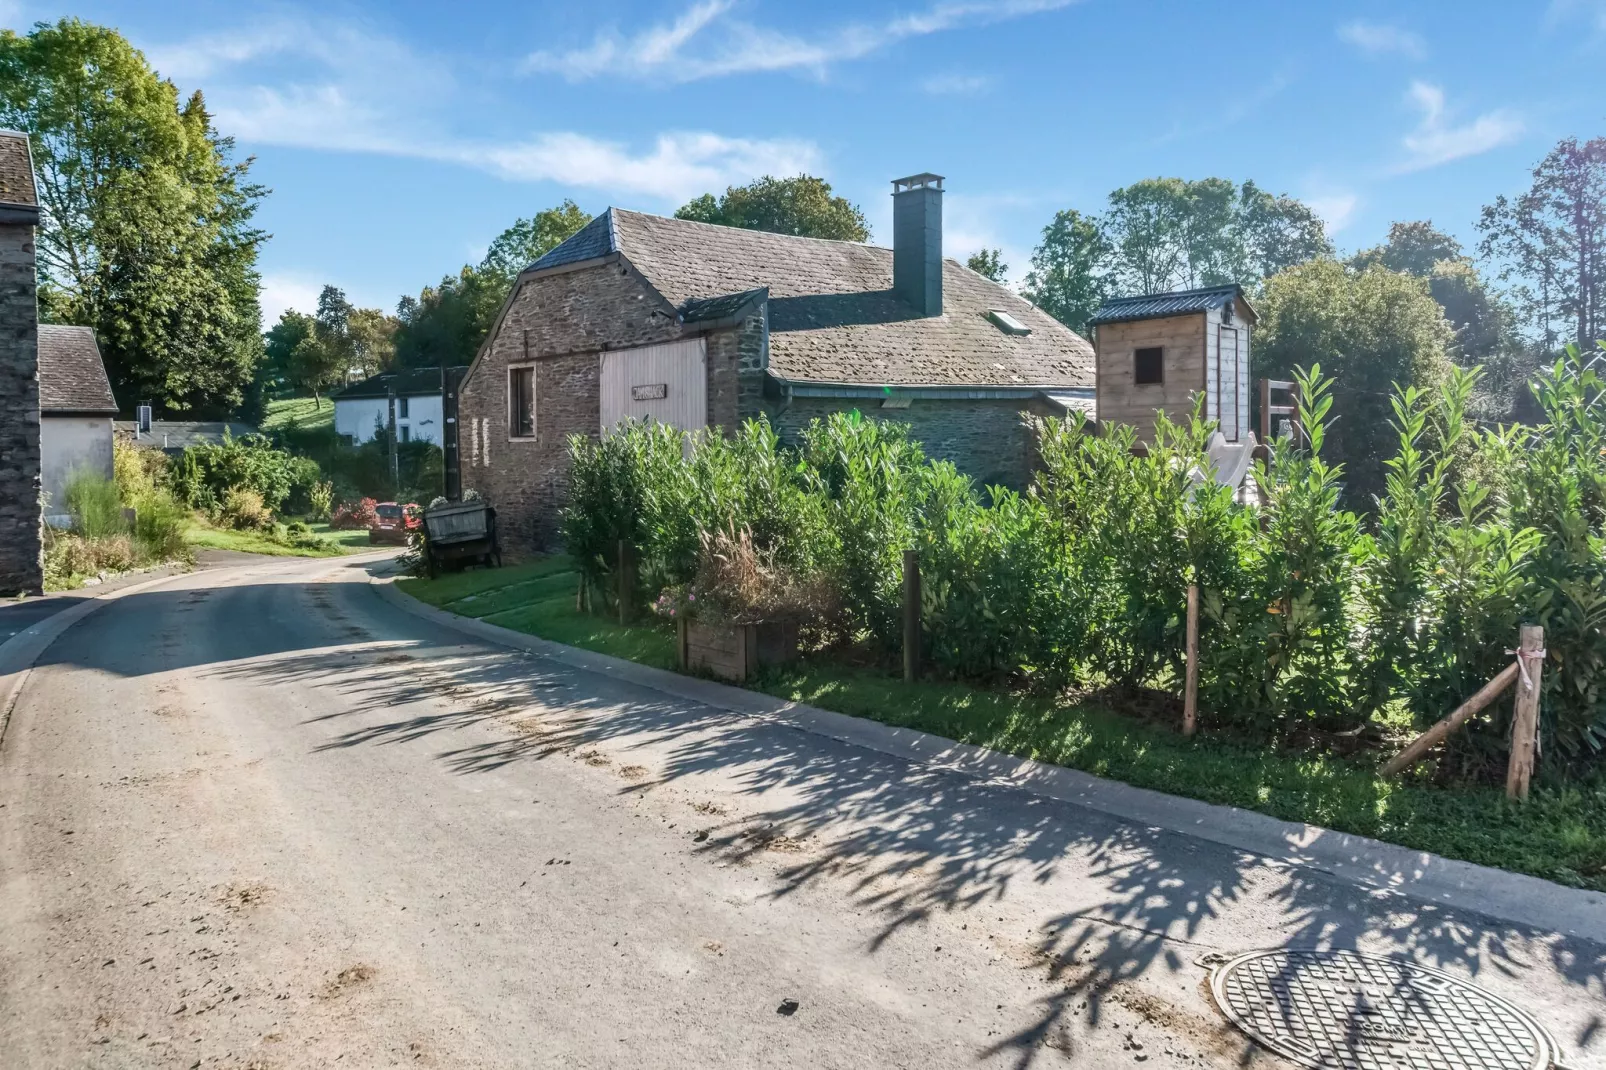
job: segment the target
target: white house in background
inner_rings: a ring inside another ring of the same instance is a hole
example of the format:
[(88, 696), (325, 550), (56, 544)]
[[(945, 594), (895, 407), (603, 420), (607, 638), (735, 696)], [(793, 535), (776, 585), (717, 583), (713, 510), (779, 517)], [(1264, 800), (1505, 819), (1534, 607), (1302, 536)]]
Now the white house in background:
[(440, 369), (420, 369), (375, 376), (347, 386), (334, 396), (334, 428), (356, 446), (369, 441), (389, 423), (389, 380), (395, 380), (397, 438), (399, 442), (426, 441), (441, 447), (445, 440), (443, 409), (442, 373)]
[(88, 470), (111, 478), (113, 474), (113, 423), (117, 407), (94, 333), (89, 327), (39, 324), (38, 329), (38, 364), (40, 407), (40, 435), (42, 488), (47, 496), (45, 514), (50, 519), (66, 516), (66, 486), (75, 473)]

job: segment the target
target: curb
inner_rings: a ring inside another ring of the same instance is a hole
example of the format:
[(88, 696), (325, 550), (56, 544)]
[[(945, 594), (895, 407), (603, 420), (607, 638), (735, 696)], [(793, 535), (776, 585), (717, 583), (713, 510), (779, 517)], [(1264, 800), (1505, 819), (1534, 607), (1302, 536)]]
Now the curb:
[(1544, 879), (1447, 858), (1317, 826), (1284, 821), (1260, 813), (1183, 798), (1096, 777), (1080, 771), (1016, 757), (911, 729), (894, 727), (549, 641), (432, 607), (395, 588), (395, 575), (370, 576), (370, 585), (382, 599), (411, 614), (502, 647), (523, 650), (584, 671), (595, 672), (693, 702), (782, 725), (893, 756), (935, 770), (950, 772), (1093, 810), (1154, 829), (1162, 829), (1257, 855), (1282, 865), (1312, 869), (1383, 896), (1396, 895), (1469, 911), (1523, 926), (1606, 943), (1606, 894), (1562, 886)]

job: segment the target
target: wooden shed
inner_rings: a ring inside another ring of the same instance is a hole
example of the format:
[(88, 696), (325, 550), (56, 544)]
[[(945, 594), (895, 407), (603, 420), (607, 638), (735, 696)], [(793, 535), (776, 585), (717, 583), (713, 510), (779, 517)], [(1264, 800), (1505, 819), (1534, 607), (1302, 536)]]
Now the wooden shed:
[(1103, 304), (1092, 319), (1096, 357), (1096, 413), (1101, 424), (1129, 424), (1137, 427), (1139, 440), (1146, 443), (1153, 439), (1156, 412), (1163, 412), (1174, 421), (1186, 420), (1199, 393), (1205, 394), (1205, 417), (1218, 423), (1225, 442), (1233, 445), (1250, 441), (1249, 355), (1251, 335), (1256, 316), (1240, 286), (1227, 286), (1114, 299)]

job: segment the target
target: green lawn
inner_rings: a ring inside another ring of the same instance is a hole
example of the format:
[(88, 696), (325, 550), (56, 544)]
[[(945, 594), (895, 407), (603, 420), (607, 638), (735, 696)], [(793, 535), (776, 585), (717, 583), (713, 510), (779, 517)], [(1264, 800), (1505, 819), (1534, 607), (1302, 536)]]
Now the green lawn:
[(260, 426), (264, 433), (282, 429), (293, 423), (301, 429), (312, 430), (332, 427), (334, 407), (330, 397), (323, 396), (320, 404), (310, 397), (281, 399), (268, 402), (266, 414)]
[[(891, 672), (811, 660), (763, 676), (752, 686), (770, 695), (1064, 766), (1138, 786), (1376, 838), (1396, 844), (1551, 879), (1559, 883), (1606, 891), (1606, 786), (1536, 787), (1527, 805), (1510, 804), (1498, 789), (1435, 787), (1425, 780), (1382, 780), (1369, 760), (1263, 749), (1207, 735), (1185, 740), (1180, 734), (1094, 704), (987, 690), (952, 682), (928, 681), (909, 686)], [(567, 559), (554, 557), (500, 570), (476, 570), (433, 580), (403, 579), (397, 585), (424, 602), (540, 637), (665, 668), (674, 668), (674, 632), (658, 621), (631, 627), (575, 611), (576, 574)]]
[(260, 532), (240, 531), (217, 527), (197, 521), (186, 528), (185, 540), (191, 547), (220, 549), (279, 556), (318, 557), (332, 557), (371, 549), (366, 529), (337, 531), (322, 523), (309, 525), (313, 533), (321, 538), (325, 545), (317, 548), (291, 546)]

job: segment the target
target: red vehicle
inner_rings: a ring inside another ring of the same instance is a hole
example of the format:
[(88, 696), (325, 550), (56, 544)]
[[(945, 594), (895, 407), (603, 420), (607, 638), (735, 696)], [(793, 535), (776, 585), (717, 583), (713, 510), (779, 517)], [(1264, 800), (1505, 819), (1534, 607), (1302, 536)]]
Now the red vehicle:
[(401, 504), (394, 502), (386, 502), (376, 505), (377, 522), (369, 530), (369, 540), (371, 544), (388, 543), (403, 545), (407, 544), (411, 533), (419, 529), (421, 524), (420, 509), (415, 503)]

